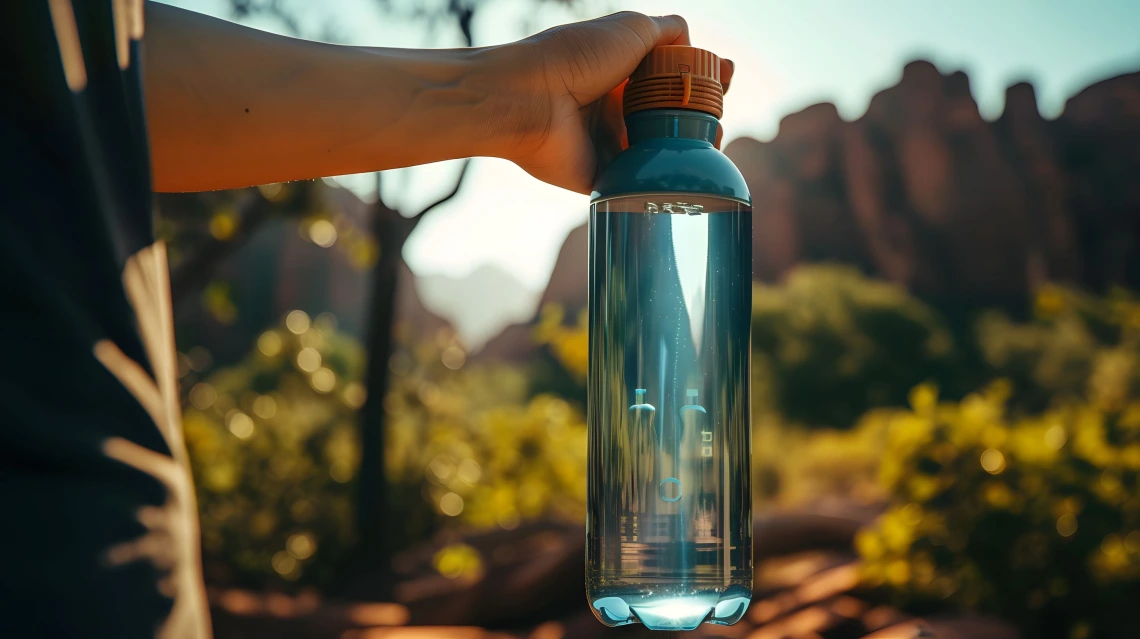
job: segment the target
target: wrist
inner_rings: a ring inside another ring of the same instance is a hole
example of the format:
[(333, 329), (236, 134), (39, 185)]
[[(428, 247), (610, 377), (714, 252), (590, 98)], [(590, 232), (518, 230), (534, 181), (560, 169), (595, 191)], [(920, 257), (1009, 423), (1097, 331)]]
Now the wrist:
[(542, 69), (541, 49), (524, 41), (476, 50), (472, 55), (472, 82), (487, 96), (476, 116), (480, 133), (480, 155), (511, 160), (527, 156), (541, 145), (550, 128), (551, 97)]

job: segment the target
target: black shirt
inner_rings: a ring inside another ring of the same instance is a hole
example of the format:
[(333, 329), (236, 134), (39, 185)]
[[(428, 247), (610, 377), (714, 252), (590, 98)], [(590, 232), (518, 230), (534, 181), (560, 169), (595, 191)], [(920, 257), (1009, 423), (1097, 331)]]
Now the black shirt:
[(0, 577), (0, 636), (203, 637), (209, 632), (200, 569), (196, 508), (181, 434), (165, 250), (153, 235), (149, 163), (140, 74), (143, 4), (141, 0), (6, 0), (0, 3), (0, 88), (0, 301), (0, 547), (4, 554)]

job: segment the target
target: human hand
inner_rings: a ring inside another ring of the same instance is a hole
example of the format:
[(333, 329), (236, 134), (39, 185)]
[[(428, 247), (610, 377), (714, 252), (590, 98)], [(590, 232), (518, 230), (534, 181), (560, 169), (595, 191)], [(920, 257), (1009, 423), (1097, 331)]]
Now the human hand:
[[(500, 62), (508, 67), (501, 75), (508, 86), (502, 95), (510, 96), (513, 127), (501, 155), (541, 180), (576, 192), (589, 193), (596, 174), (627, 145), (622, 105), (625, 81), (645, 56), (656, 46), (675, 44), (690, 45), (687, 23), (680, 16), (650, 17), (635, 12), (624, 12), (589, 21), (559, 26), (502, 48)], [(726, 92), (735, 66), (730, 60), (722, 60), (721, 76)]]

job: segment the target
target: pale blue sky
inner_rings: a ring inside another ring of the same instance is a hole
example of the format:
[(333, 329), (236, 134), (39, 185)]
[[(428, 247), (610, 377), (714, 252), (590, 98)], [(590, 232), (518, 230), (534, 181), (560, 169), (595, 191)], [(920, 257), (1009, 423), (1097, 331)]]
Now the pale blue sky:
[[(726, 140), (743, 134), (770, 140), (783, 116), (819, 101), (834, 101), (845, 118), (859, 118), (873, 94), (897, 81), (904, 63), (918, 57), (928, 58), (944, 71), (966, 70), (984, 117), (995, 118), (1002, 112), (1005, 87), (1022, 79), (1035, 84), (1043, 114), (1057, 117), (1069, 95), (1091, 82), (1140, 67), (1140, 0), (963, 0), (938, 2), (914, 0), (704, 0), (698, 3), (679, 0), (588, 1), (574, 14), (558, 7), (535, 11), (529, 0), (491, 0), (473, 24), (477, 44), (498, 44), (559, 23), (627, 8), (653, 14), (682, 13), (690, 22), (694, 43), (736, 60), (738, 73), (726, 102)], [(508, 163), (480, 159), (462, 193), (420, 225), (404, 252), (413, 271), (461, 276), (486, 261), (504, 267), (537, 292), (544, 286), (565, 233), (585, 220), (587, 198), (540, 184)], [(393, 21), (380, 11), (376, 0), (288, 0), (314, 35), (329, 24), (341, 42), (385, 46), (456, 46), (459, 34), (449, 30), (430, 37), (420, 29)], [(444, 187), (455, 167), (446, 165), (397, 172), (388, 183), (399, 186), (384, 199), (410, 206), (430, 200)], [(174, 4), (225, 17), (228, 4), (222, 0), (170, 0)], [(260, 21), (256, 27), (277, 31), (281, 25)], [(416, 0), (391, 0), (398, 6), (416, 6)], [(363, 190), (373, 182), (370, 178), (353, 185)]]

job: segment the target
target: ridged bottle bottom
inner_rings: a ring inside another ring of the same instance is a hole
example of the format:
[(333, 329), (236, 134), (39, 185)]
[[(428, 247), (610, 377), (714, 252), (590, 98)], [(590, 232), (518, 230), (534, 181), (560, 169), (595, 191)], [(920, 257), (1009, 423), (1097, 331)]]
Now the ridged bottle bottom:
[(652, 630), (693, 630), (703, 623), (722, 625), (732, 625), (742, 618), (749, 605), (751, 594), (749, 589), (739, 585), (712, 587), (703, 587), (699, 584), (686, 584), (675, 586), (666, 586), (650, 589), (639, 586), (615, 586), (591, 592), (590, 603), (596, 617), (607, 626), (617, 626), (640, 623)]

